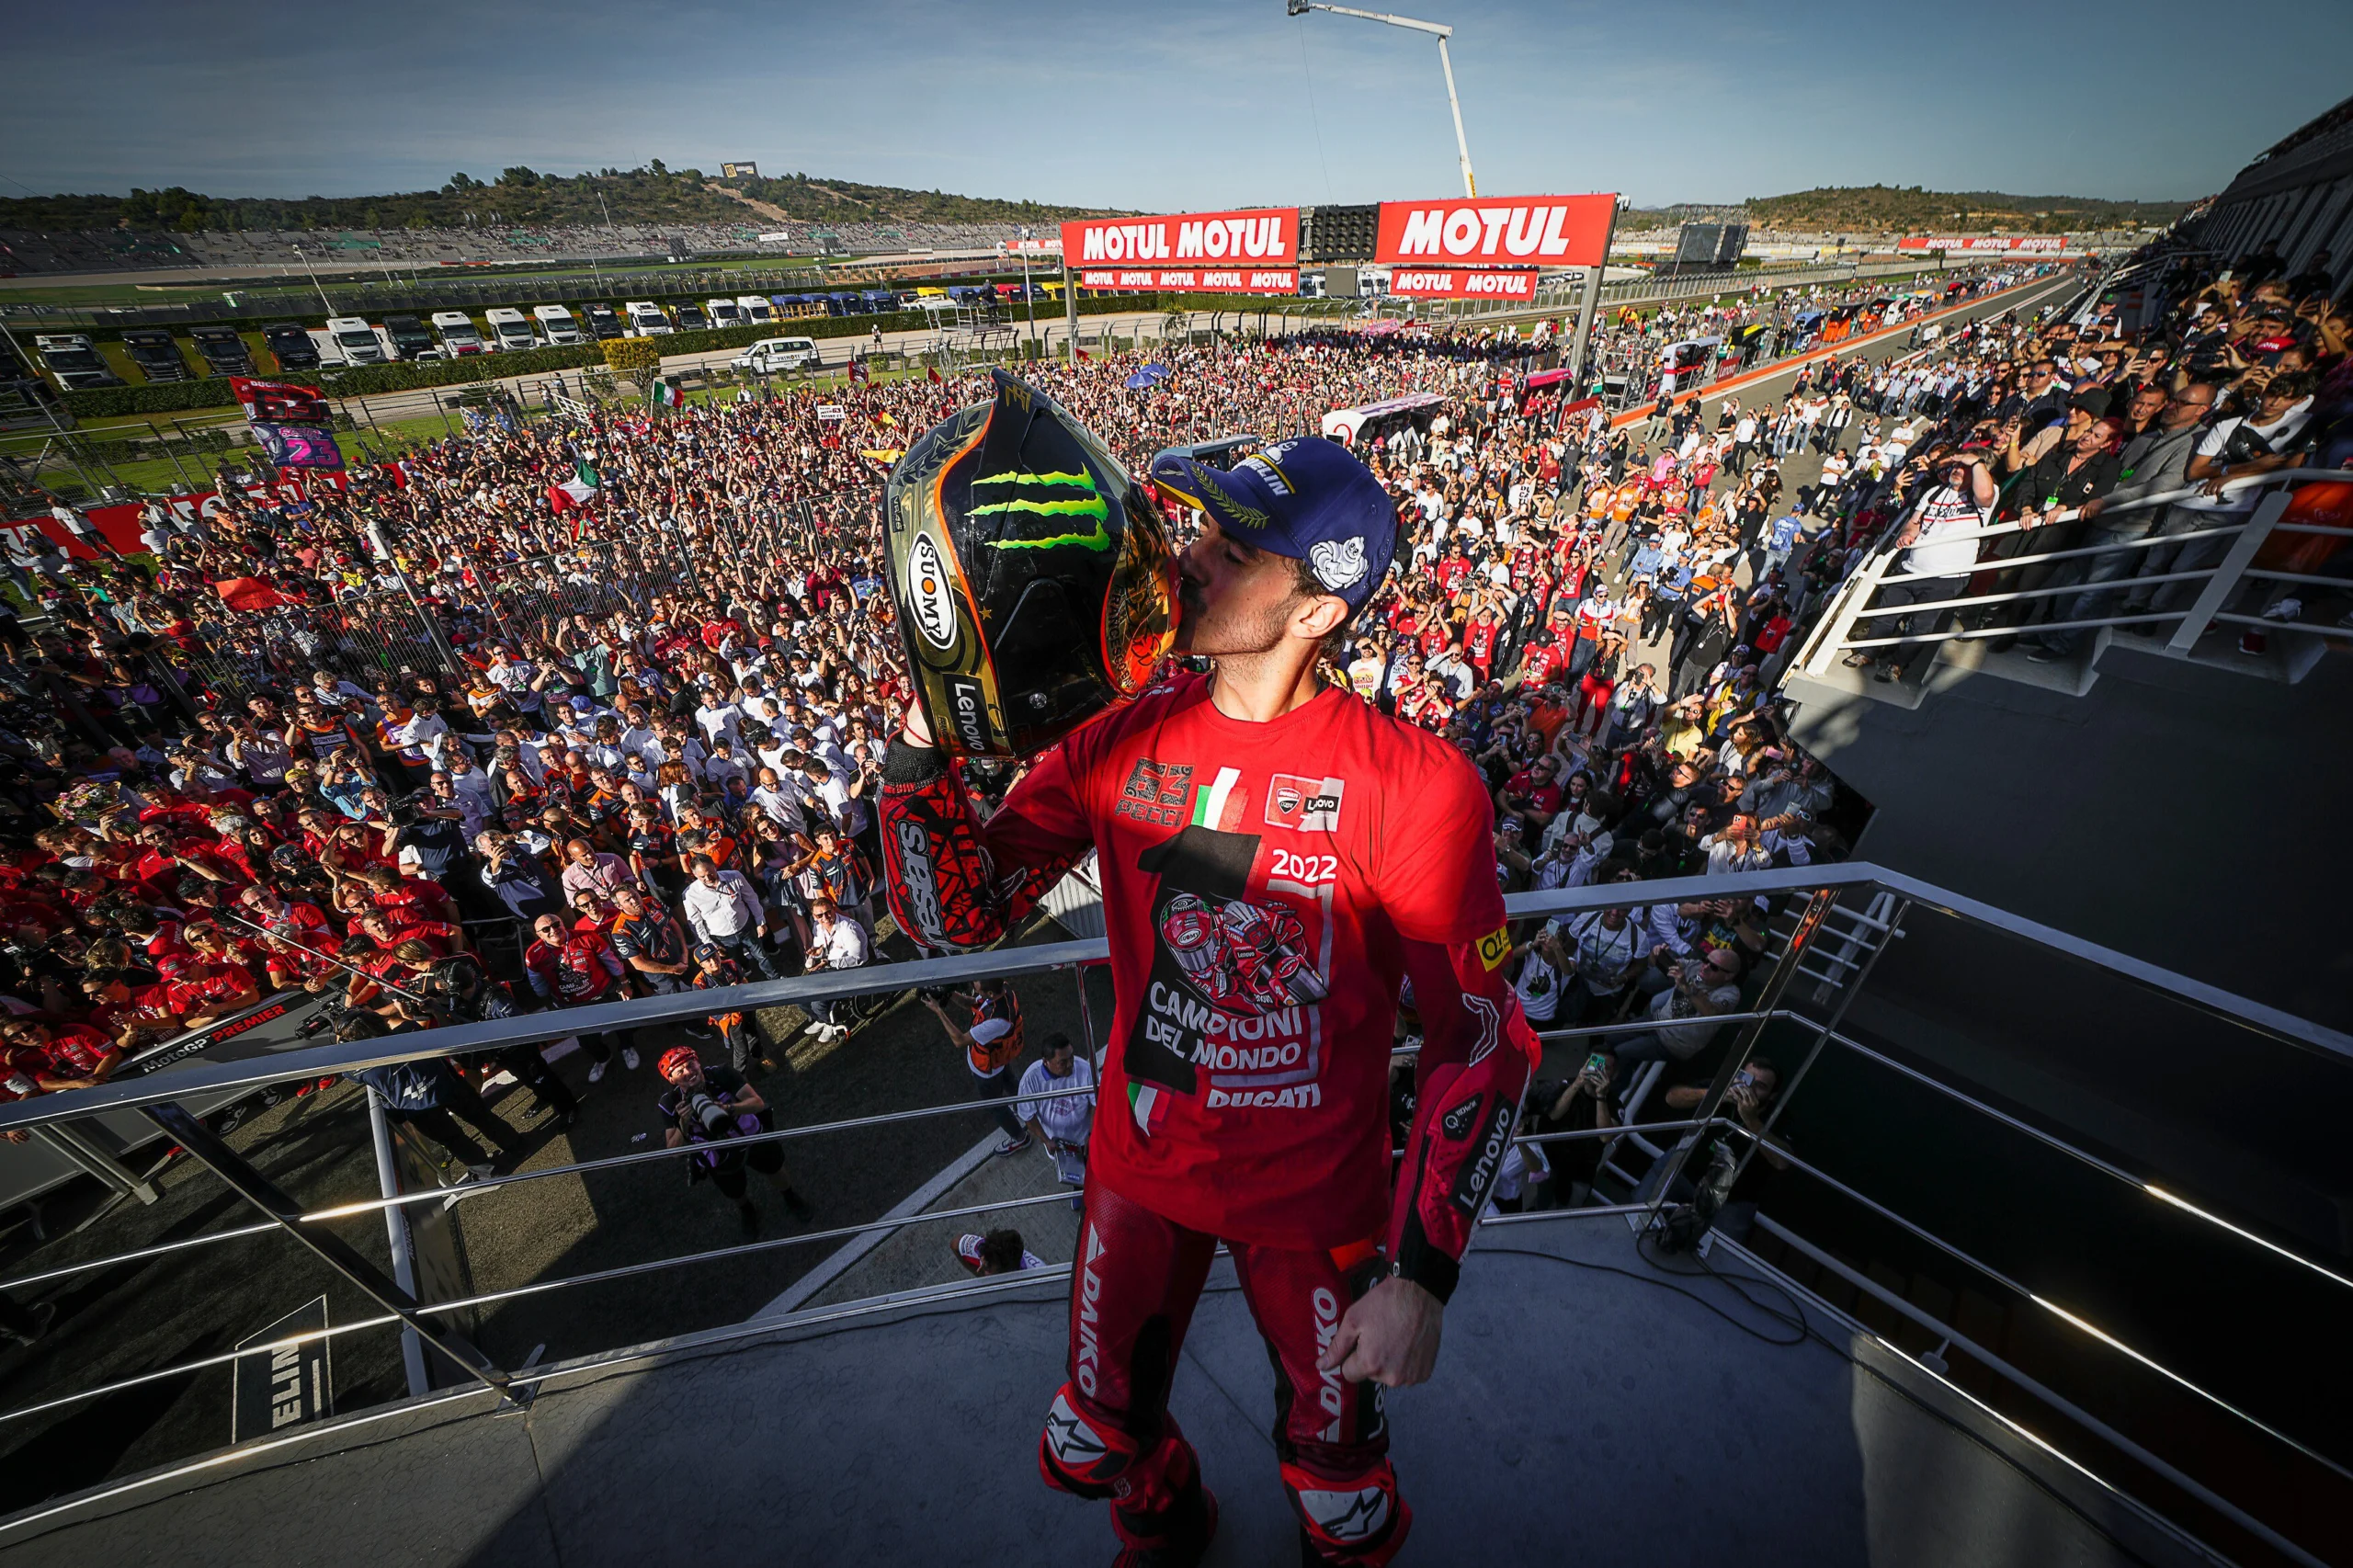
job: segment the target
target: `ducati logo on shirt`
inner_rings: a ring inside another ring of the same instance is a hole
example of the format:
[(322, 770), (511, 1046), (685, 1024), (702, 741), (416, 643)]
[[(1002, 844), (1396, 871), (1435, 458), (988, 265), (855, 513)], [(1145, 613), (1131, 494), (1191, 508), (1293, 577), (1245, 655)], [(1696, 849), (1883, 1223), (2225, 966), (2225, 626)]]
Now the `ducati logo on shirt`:
[[(1208, 1073), (1208, 1106), (1303, 1107), (1320, 1104), (1321, 1004), (1329, 993), (1318, 947), (1300, 909), (1288, 900), (1253, 890), (1248, 883), (1260, 837), (1204, 825), (1199, 819), (1223, 816), (1235, 791), (1223, 768), (1218, 785), (1201, 787), (1194, 823), (1138, 856), (1137, 868), (1159, 879), (1151, 910), (1154, 952), (1146, 994), (1122, 1052), (1130, 1079), (1190, 1097), (1201, 1092), (1200, 1074)], [(1135, 1104), (1139, 1125), (1148, 1131), (1157, 1095)], [(1329, 949), (1328, 919), (1317, 911), (1323, 948)]]
[(1336, 778), (1315, 778), (1279, 773), (1273, 775), (1265, 812), (1266, 824), (1311, 832), (1338, 832), (1339, 809), (1346, 780)]

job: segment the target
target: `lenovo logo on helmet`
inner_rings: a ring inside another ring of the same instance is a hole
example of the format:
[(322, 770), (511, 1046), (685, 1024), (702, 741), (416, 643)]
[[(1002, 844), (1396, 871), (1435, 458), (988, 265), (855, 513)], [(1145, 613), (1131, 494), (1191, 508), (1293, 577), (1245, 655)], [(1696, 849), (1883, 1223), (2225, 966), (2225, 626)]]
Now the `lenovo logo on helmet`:
[(985, 698), (981, 687), (972, 680), (951, 675), (944, 677), (949, 699), (950, 719), (958, 734), (968, 749), (977, 752), (986, 750), (988, 745)]
[(904, 599), (909, 618), (925, 641), (941, 651), (953, 650), (957, 641), (957, 614), (954, 592), (947, 565), (938, 547), (928, 536), (917, 536), (907, 555)]

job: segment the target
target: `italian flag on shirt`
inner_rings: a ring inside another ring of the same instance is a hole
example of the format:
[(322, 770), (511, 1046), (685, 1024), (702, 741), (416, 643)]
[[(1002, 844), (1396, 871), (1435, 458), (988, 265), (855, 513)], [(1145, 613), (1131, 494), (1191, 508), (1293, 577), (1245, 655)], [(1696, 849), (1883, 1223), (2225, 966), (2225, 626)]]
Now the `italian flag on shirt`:
[(1236, 792), (1241, 772), (1235, 767), (1221, 767), (1212, 782), (1196, 787), (1191, 824), (1228, 832), (1239, 831), (1243, 825), (1241, 819), (1245, 801), (1245, 794)]

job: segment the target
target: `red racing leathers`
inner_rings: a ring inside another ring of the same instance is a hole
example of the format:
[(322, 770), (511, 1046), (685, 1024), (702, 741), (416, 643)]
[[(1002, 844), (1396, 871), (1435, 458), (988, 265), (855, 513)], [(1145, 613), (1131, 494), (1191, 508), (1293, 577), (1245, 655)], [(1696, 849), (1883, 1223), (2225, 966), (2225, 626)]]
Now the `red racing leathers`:
[[(1054, 1485), (1114, 1501), (1114, 1523), (1131, 1546), (1182, 1540), (1200, 1525), (1197, 1462), (1165, 1412), (1168, 1381), (1215, 1242), (1222, 1239), (1279, 1367), (1278, 1457), (1303, 1528), (1329, 1560), (1378, 1564), (1401, 1544), (1410, 1517), (1395, 1496), (1378, 1391), (1319, 1373), (1314, 1363), (1351, 1301), (1392, 1272), (1448, 1299), (1472, 1228), (1499, 1172), (1536, 1045), (1500, 967), (1508, 953), (1484, 789), (1459, 752), (1336, 689), (1267, 724), (1219, 714), (1200, 676), (1170, 681), (1086, 727), (1040, 757), (983, 826), (940, 752), (897, 744), (887, 759), (881, 809), (890, 903), (900, 927), (930, 951), (983, 945), (1004, 934), (1090, 846), (1098, 852), (1117, 1007), (1105, 1055), (1074, 1297), (1070, 1375), (1050, 1415), (1040, 1464)], [(1425, 1028), (1415, 1122), (1393, 1182), (1384, 1112), (1396, 997), (1409, 973)]]

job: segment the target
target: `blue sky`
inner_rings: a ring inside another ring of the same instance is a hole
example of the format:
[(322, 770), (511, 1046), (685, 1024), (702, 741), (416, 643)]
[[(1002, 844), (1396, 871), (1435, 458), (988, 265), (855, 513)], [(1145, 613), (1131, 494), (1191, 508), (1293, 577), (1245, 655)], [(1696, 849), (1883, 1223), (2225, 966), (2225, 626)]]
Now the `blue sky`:
[[(233, 7), (91, 0), (13, 9), (9, 92), (0, 96), (0, 189), (13, 195), (180, 185), (222, 195), (339, 195), (426, 187), (519, 163), (558, 173), (647, 160), (714, 170), (722, 158), (897, 186), (1158, 210), (1445, 195), (1460, 187), (1435, 45), (1422, 35), (1324, 14), (1288, 18), (1281, 0), (994, 4), (870, 0), (852, 5), (415, 0), (401, 6), (331, 6), (262, 0)], [(2159, 199), (2215, 191), (2257, 150), (2342, 97), (2353, 9), (2342, 0), (2279, 0), (2262, 13), (2263, 48), (2203, 47), (2220, 14), (2185, 0), (1768, 5), (1756, 0), (1646, 0), (1635, 5), (1482, 0), (1401, 0), (1457, 28), (1452, 54), (1480, 187), (1495, 194), (1619, 189), (1642, 203), (1733, 200), (1819, 185), (1875, 183)]]

